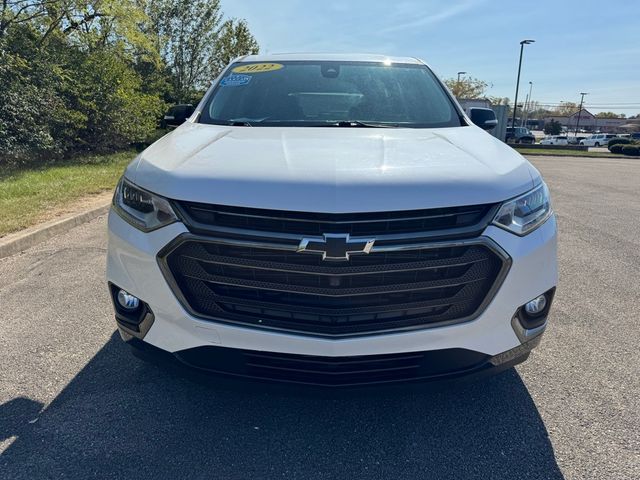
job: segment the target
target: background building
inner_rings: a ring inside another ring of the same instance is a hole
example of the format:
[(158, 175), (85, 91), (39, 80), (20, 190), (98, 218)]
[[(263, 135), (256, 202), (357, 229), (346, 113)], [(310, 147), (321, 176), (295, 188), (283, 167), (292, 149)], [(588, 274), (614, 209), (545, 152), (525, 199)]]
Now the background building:
[(557, 121), (564, 127), (571, 131), (575, 130), (578, 123), (579, 116), (579, 128), (591, 132), (597, 131), (611, 133), (618, 133), (622, 131), (621, 127), (630, 121), (625, 118), (599, 118), (592, 114), (587, 109), (583, 109), (579, 112), (576, 112), (570, 115), (552, 115), (544, 118), (544, 124), (553, 120)]

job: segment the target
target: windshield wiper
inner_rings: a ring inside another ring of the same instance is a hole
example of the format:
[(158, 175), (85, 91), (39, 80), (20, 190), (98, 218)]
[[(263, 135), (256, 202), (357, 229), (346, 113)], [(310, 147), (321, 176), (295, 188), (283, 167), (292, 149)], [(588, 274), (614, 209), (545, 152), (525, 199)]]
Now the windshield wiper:
[(348, 121), (341, 121), (334, 123), (328, 125), (333, 126), (342, 127), (361, 128), (398, 128), (399, 126), (398, 124), (390, 123), (376, 123), (364, 122), (356, 120), (352, 120)]
[(238, 119), (231, 119), (226, 121), (225, 123), (230, 126), (244, 126), (251, 127), (252, 125), (247, 120), (240, 118)]

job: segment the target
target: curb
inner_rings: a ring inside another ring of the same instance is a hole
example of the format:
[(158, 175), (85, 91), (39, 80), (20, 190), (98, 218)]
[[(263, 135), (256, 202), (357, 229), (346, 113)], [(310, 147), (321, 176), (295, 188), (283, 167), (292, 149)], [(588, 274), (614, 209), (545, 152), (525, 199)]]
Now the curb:
[(75, 227), (92, 220), (108, 212), (111, 202), (105, 205), (64, 218), (51, 221), (28, 229), (24, 231), (9, 235), (3, 239), (0, 239), (0, 259), (16, 254), (43, 242), (48, 239)]
[(519, 153), (524, 156), (544, 156), (551, 157), (555, 156), (560, 157), (582, 158), (593, 159), (639, 159), (640, 157), (636, 156), (604, 156), (569, 154), (547, 153)]

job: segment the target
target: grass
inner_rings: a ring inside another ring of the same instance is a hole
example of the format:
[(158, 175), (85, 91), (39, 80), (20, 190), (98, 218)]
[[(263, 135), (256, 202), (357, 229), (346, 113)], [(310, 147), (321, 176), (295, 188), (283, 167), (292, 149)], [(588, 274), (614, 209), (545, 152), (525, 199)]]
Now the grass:
[(551, 149), (543, 149), (535, 148), (537, 149), (517, 148), (518, 152), (524, 155), (534, 155), (557, 156), (570, 156), (593, 157), (623, 158), (625, 158), (623, 155), (613, 154), (609, 152), (593, 152), (577, 150)]
[(135, 151), (129, 151), (112, 154), (84, 156), (36, 168), (4, 168), (0, 173), (0, 237), (33, 225), (50, 217), (56, 212), (72, 205), (80, 199), (90, 195), (112, 190), (127, 164), (135, 157)]

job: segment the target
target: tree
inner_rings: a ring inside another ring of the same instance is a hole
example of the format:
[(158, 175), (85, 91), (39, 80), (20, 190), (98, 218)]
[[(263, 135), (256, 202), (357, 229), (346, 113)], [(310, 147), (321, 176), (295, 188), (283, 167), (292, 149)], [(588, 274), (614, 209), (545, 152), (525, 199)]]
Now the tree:
[[(165, 105), (157, 92), (148, 89), (136, 67), (143, 57), (148, 63), (160, 58), (153, 53), (153, 45), (137, 28), (133, 32), (133, 23), (144, 22), (146, 17), (143, 11), (135, 6), (135, 0), (98, 0), (94, 3), (65, 0), (48, 0), (44, 2), (17, 1), (11, 2), (14, 21), (4, 23), (6, 27), (0, 40), (0, 157), (14, 162), (44, 158), (51, 159), (80, 150), (114, 150), (148, 137), (156, 128), (156, 120)], [(18, 5), (30, 5), (17, 15)], [(40, 3), (46, 5), (45, 13), (38, 7)]]
[(91, 49), (97, 43), (105, 44), (123, 41), (129, 44), (149, 46), (148, 38), (140, 30), (140, 26), (147, 18), (138, 0), (0, 0), (0, 40), (6, 35), (9, 28), (15, 25), (29, 24), (40, 31), (39, 43), (44, 44), (55, 32), (74, 37), (75, 42), (82, 43)]
[(554, 109), (554, 114), (559, 115), (566, 116), (571, 115), (577, 112), (579, 107), (579, 105), (573, 102), (561, 101), (559, 105)]
[(259, 53), (259, 47), (257, 42), (251, 33), (245, 20), (228, 19), (224, 22), (219, 32), (214, 57), (212, 61), (211, 78), (217, 77), (224, 67), (231, 62), (234, 58), (244, 55)]
[(171, 70), (175, 102), (179, 103), (192, 100), (198, 96), (198, 91), (203, 90), (211, 79), (211, 65), (216, 49), (218, 35), (222, 20), (219, 0), (151, 0), (148, 5), (147, 12), (151, 20), (161, 56)]
[(0, 3), (0, 41), (6, 35), (9, 28), (16, 25), (32, 22), (47, 15), (47, 4), (52, 3), (45, 0), (2, 0)]
[(595, 115), (595, 117), (600, 118), (626, 118), (626, 114), (618, 114), (613, 112), (607, 111), (609, 112), (600, 112)]
[(506, 105), (508, 106), (511, 100), (507, 97), (499, 97), (487, 96), (489, 97), (485, 97), (490, 101), (492, 105)]
[(529, 116), (532, 118), (542, 118), (555, 115), (556, 114), (555, 110), (552, 110), (539, 105), (537, 102), (534, 102), (530, 111)]
[(218, 0), (0, 0), (0, 160), (15, 162), (54, 159), (83, 150), (115, 150), (145, 140), (153, 134), (159, 117), (168, 102), (196, 100), (221, 66), (234, 56), (257, 52), (258, 46), (244, 20), (223, 20)]
[(460, 78), (460, 81), (456, 78), (445, 79), (444, 82), (456, 98), (461, 99), (472, 99), (483, 98), (486, 90), (490, 85), (486, 82), (476, 78), (470, 77)]
[(545, 123), (544, 129), (544, 133), (548, 135), (557, 135), (561, 134), (562, 126), (559, 122), (555, 120), (551, 120), (550, 122)]
[[(142, 79), (122, 56), (107, 49), (88, 54), (75, 71), (80, 87), (70, 97), (77, 105), (77, 109), (86, 119), (82, 127), (77, 129), (76, 145), (95, 150), (105, 151), (125, 147), (130, 143), (143, 141), (155, 130), (157, 121), (165, 106), (161, 99), (156, 95), (142, 92)], [(91, 85), (90, 89), (85, 88), (86, 85)]]
[(31, 80), (37, 72), (38, 63), (32, 67), (22, 56), (9, 51), (0, 51), (0, 161), (10, 157), (16, 159), (23, 158), (33, 151), (46, 151), (54, 148), (55, 142), (48, 127), (48, 123), (42, 119), (46, 117), (51, 102), (55, 97), (49, 85), (49, 79), (45, 77), (40, 77), (40, 86)]

